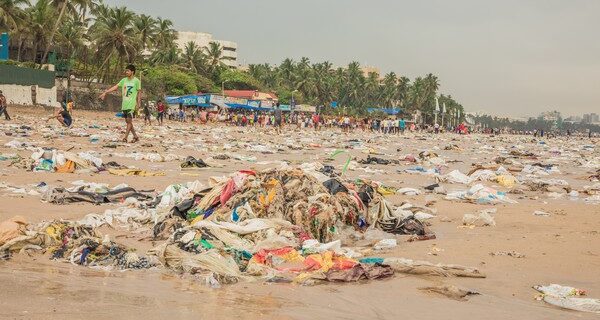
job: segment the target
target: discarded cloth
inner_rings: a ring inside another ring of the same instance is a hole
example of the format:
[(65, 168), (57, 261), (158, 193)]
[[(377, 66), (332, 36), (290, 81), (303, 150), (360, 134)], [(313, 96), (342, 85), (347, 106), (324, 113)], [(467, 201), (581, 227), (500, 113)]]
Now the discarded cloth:
[(188, 156), (184, 162), (179, 165), (183, 169), (199, 168), (203, 168), (208, 167), (208, 163), (207, 165), (202, 159), (197, 159), (192, 156)]
[(557, 285), (559, 284), (551, 284), (547, 286), (539, 285), (532, 287), (543, 294), (540, 299), (552, 305), (562, 308), (579, 311), (596, 313), (600, 313), (600, 299), (581, 298), (577, 296), (585, 295), (584, 291), (572, 287)]
[(325, 275), (328, 281), (354, 282), (365, 279), (371, 280), (385, 278), (393, 276), (394, 272), (393, 268), (387, 265), (383, 265), (378, 263), (376, 264), (357, 264), (350, 269), (344, 270), (329, 270)]

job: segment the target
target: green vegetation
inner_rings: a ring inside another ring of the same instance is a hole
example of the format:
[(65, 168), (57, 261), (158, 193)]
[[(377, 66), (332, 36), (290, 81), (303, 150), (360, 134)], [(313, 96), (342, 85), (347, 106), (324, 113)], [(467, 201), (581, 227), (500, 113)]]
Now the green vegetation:
[[(329, 62), (311, 63), (307, 57), (297, 61), (287, 58), (279, 65), (251, 64), (246, 72), (225, 67), (220, 44), (212, 43), (203, 49), (190, 41), (182, 50), (175, 45), (176, 33), (170, 20), (137, 14), (124, 7), (110, 7), (97, 0), (37, 0), (34, 5), (25, 0), (0, 0), (0, 31), (8, 31), (11, 35), (11, 46), (17, 62), (42, 65), (55, 53), (64, 61), (71, 61), (70, 73), (80, 80), (113, 84), (122, 76), (125, 64), (134, 63), (138, 68), (146, 89), (155, 97), (167, 94), (177, 95), (198, 92), (220, 92), (222, 88), (271, 91), (279, 95), (281, 103), (290, 103), (293, 94), (295, 102), (323, 106), (324, 112), (341, 112), (353, 114), (365, 114), (367, 109), (372, 107), (401, 108), (407, 113), (420, 112), (426, 121), (432, 122), (436, 95), (441, 103), (446, 102), (447, 112), (465, 114), (462, 105), (449, 96), (439, 94), (440, 82), (436, 75), (430, 74), (412, 80), (391, 72), (381, 76), (375, 73), (364, 74), (363, 69), (356, 61), (344, 67), (335, 67)], [(339, 108), (335, 109), (329, 107), (332, 101), (337, 101)]]

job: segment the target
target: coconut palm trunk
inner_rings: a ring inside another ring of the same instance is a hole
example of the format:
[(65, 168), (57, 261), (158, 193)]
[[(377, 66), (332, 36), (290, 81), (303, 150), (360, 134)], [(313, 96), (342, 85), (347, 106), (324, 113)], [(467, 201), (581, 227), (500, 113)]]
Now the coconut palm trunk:
[(64, 0), (62, 7), (56, 22), (55, 23), (53, 30), (49, 38), (44, 54), (40, 63), (41, 65), (45, 61), (49, 52), (54, 37), (56, 33), (57, 32), (63, 17), (67, 7), (68, 1), (69, 0)]

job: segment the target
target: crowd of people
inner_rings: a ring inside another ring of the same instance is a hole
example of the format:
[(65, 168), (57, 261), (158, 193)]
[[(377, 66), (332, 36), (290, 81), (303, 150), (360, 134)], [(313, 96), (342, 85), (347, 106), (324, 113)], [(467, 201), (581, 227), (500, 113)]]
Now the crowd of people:
[(421, 125), (398, 116), (392, 116), (385, 118), (353, 117), (346, 115), (326, 115), (313, 112), (284, 112), (277, 106), (270, 112), (259, 111), (239, 110), (232, 109), (219, 112), (195, 107), (188, 107), (181, 105), (174, 108), (166, 108), (164, 102), (158, 100), (155, 111), (148, 110), (146, 105), (143, 112), (145, 123), (151, 124), (150, 115), (154, 114), (159, 126), (165, 117), (169, 120), (181, 122), (190, 122), (204, 124), (209, 122), (220, 123), (229, 126), (264, 128), (279, 128), (283, 127), (295, 129), (308, 129), (317, 130), (339, 128), (342, 132), (365, 131), (378, 132), (384, 134), (402, 134), (406, 132), (420, 132), (424, 131), (437, 133), (444, 132), (453, 132), (461, 134), (471, 133), (469, 127), (462, 123), (454, 127), (447, 126), (443, 129), (439, 126)]
[[(343, 132), (348, 133), (356, 130), (376, 132), (383, 134), (403, 134), (407, 131), (412, 132), (431, 132), (437, 134), (443, 132), (453, 132), (459, 134), (468, 134), (474, 132), (490, 134), (499, 134), (503, 133), (532, 135), (536, 137), (550, 137), (560, 135), (582, 135), (581, 132), (547, 132), (543, 130), (521, 131), (493, 128), (476, 128), (460, 123), (454, 126), (443, 126), (437, 123), (430, 125), (421, 125), (414, 122), (405, 120), (402, 116), (374, 117), (354, 117), (346, 115), (325, 115), (317, 113), (295, 112), (283, 112), (278, 103), (272, 112), (264, 112), (245, 110), (222, 110), (218, 112), (198, 107), (187, 107), (181, 104), (175, 108), (170, 108), (160, 99), (153, 107), (146, 101), (142, 100), (141, 87), (141, 81), (135, 76), (136, 68), (132, 65), (128, 65), (125, 70), (125, 77), (118, 83), (101, 94), (99, 98), (103, 100), (108, 93), (121, 89), (122, 103), (122, 116), (125, 120), (126, 126), (125, 136), (122, 140), (127, 143), (129, 134), (133, 135), (132, 143), (139, 141), (133, 125), (133, 118), (143, 117), (145, 125), (151, 125), (154, 117), (158, 125), (163, 125), (165, 119), (182, 122), (195, 122), (203, 124), (210, 122), (218, 122), (230, 126), (272, 128), (279, 134), (284, 126), (288, 128), (320, 130), (338, 128)], [(73, 122), (73, 100), (69, 95), (65, 95), (60, 104), (48, 119), (55, 119), (65, 127), (70, 127)], [(11, 120), (7, 110), (7, 99), (0, 90), (0, 115), (4, 115), (6, 120)], [(594, 134), (589, 128), (586, 135), (591, 138)]]

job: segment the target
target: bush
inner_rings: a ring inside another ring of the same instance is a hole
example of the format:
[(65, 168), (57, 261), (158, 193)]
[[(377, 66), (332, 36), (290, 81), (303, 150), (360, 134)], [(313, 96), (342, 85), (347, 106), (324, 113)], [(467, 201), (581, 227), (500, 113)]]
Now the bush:
[(249, 74), (245, 72), (234, 69), (228, 69), (221, 72), (219, 79), (220, 85), (223, 81), (225, 89), (252, 90), (256, 90), (260, 88), (260, 83), (253, 77)]
[(195, 75), (195, 80), (198, 92), (199, 91), (205, 93), (214, 92), (215, 84), (209, 79), (208, 78), (201, 75)]
[(150, 97), (161, 98), (167, 95), (178, 95), (195, 94), (198, 90), (197, 82), (199, 81), (196, 76), (178, 70), (165, 67), (158, 67), (154, 68), (149, 68), (144, 75), (142, 86), (146, 91)]

